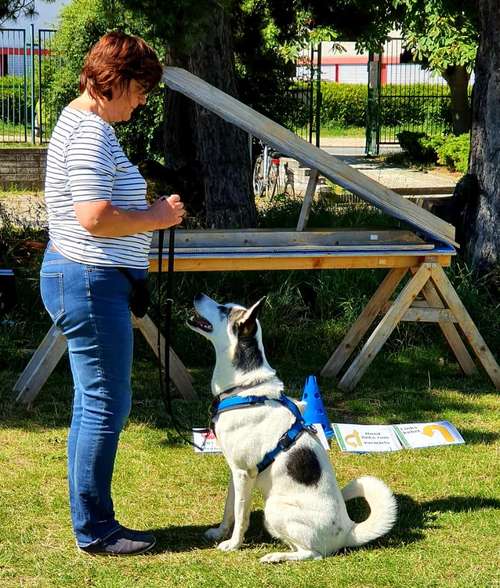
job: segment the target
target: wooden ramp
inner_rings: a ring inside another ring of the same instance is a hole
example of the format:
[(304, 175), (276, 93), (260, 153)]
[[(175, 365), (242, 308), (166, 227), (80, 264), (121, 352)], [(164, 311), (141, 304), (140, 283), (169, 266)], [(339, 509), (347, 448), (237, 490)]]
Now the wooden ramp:
[(285, 128), (187, 71), (180, 68), (166, 67), (162, 79), (170, 88), (183, 94), (227, 121), (234, 124), (287, 156), (292, 157), (302, 163), (307, 165), (335, 183), (359, 196), (391, 216), (406, 222), (424, 234), (443, 242), (456, 246), (455, 237), (455, 230), (453, 226), (387, 188), (317, 147), (312, 145)]

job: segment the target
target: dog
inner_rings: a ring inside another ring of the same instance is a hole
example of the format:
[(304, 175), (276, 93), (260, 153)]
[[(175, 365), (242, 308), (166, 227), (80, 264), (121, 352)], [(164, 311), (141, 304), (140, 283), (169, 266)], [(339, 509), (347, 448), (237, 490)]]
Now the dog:
[[(256, 486), (261, 490), (265, 500), (265, 525), (270, 534), (289, 546), (291, 551), (266, 554), (260, 561), (266, 563), (321, 559), (345, 547), (360, 546), (385, 534), (393, 527), (397, 513), (396, 501), (391, 491), (382, 481), (370, 476), (362, 477), (351, 482), (341, 492), (327, 453), (313, 432), (306, 428), (286, 450), (279, 452), (272, 463), (261, 472), (258, 467), (263, 457), (275, 448), (296, 419), (293, 412), (280, 402), (284, 386), (266, 359), (258, 314), (266, 298), (261, 299), (248, 309), (235, 304), (220, 304), (204, 294), (198, 294), (194, 301), (195, 314), (188, 321), (189, 327), (209, 340), (215, 348), (216, 361), (211, 384), (212, 392), (216, 400), (248, 396), (259, 397), (259, 403), (220, 412), (214, 417), (213, 425), (219, 444), (232, 473), (222, 523), (204, 533), (208, 540), (220, 541), (217, 548), (226, 552), (241, 548), (249, 522), (252, 490)], [(349, 518), (344, 501), (363, 496), (370, 506), (370, 515), (364, 522), (356, 523)]]

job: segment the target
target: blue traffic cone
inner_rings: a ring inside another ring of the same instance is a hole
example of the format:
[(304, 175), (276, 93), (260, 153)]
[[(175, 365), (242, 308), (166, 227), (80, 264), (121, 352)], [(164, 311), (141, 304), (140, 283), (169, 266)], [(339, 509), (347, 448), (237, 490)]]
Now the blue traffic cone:
[(334, 433), (324, 407), (319, 388), (315, 375), (311, 375), (306, 378), (303, 392), (302, 401), (306, 403), (306, 408), (303, 416), (306, 424), (312, 424), (317, 423), (322, 425), (327, 438), (333, 437)]

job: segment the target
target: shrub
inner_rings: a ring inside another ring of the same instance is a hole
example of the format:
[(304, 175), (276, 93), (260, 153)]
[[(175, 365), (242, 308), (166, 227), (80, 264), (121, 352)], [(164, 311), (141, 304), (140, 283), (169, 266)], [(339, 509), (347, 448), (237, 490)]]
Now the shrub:
[(437, 163), (446, 167), (452, 171), (457, 171), (463, 173), (467, 173), (470, 144), (470, 134), (466, 133), (459, 136), (451, 135), (438, 135), (431, 137), (425, 133), (421, 132), (416, 132), (404, 131), (397, 134), (399, 142), (404, 151), (408, 153), (413, 160), (420, 163)]
[(437, 162), (438, 157), (434, 146), (431, 139), (426, 133), (422, 132), (402, 131), (396, 135), (403, 150), (409, 154), (411, 158), (418, 162), (425, 163), (433, 163)]
[(470, 148), (470, 137), (469, 133), (465, 133), (458, 136), (451, 135), (447, 136), (445, 140), (440, 145), (436, 146), (439, 164), (444, 165), (453, 171), (457, 171), (462, 173), (467, 174)]

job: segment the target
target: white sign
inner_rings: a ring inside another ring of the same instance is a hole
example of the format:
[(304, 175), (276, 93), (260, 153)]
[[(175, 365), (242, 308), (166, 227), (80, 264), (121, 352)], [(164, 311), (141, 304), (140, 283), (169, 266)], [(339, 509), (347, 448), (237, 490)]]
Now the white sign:
[(192, 428), (193, 443), (197, 446), (194, 447), (194, 451), (198, 453), (222, 453), (222, 452), (217, 442), (217, 439), (213, 431), (207, 428)]
[(405, 448), (409, 449), (448, 445), (463, 444), (465, 441), (455, 427), (447, 421), (390, 425), (365, 425), (343, 424), (332, 424), (337, 441), (342, 451), (362, 453), (371, 452), (396, 451)]
[(419, 448), (448, 445), (464, 444), (465, 441), (455, 427), (449, 421), (438, 421), (440, 422), (426, 423), (400, 424), (393, 426), (404, 448)]
[(365, 425), (343, 424), (333, 424), (336, 439), (340, 447), (343, 451), (364, 453), (367, 452), (377, 452), (396, 451), (401, 449), (401, 445), (392, 426), (386, 425)]

